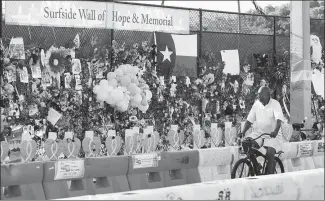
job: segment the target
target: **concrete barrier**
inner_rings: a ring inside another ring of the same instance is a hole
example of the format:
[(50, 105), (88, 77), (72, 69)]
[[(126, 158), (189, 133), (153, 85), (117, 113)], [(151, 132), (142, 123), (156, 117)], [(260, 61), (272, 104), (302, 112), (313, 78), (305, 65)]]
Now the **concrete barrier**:
[(85, 173), (87, 194), (90, 195), (109, 193), (113, 193), (120, 192), (129, 191), (130, 189), (126, 175), (128, 170), (128, 166), (129, 160), (128, 156), (118, 156), (114, 157), (107, 157), (85, 158)]
[(161, 167), (163, 171), (164, 187), (174, 186), (194, 183), (201, 182), (199, 172), (198, 173), (199, 154), (198, 150), (191, 150), (187, 151), (168, 152), (162, 153), (162, 160), (160, 161)]
[(199, 161), (198, 170), (200, 177), (200, 182), (204, 182), (216, 180), (229, 179), (231, 178), (231, 164), (233, 160), (233, 155), (231, 149), (233, 148), (229, 147), (224, 147), (222, 148), (200, 149), (199, 152)]
[(129, 184), (130, 190), (149, 189), (160, 188), (164, 187), (163, 174), (163, 169), (161, 165), (160, 160), (156, 166), (149, 167), (149, 166), (141, 168), (136, 168), (135, 165), (136, 161), (137, 163), (135, 156), (130, 156), (129, 159), (127, 178), (129, 182)]
[(280, 156), (280, 158), (284, 166), (285, 173), (286, 172), (293, 172), (295, 168), (294, 167), (294, 163), (295, 165), (300, 162), (298, 158), (297, 160), (297, 146), (292, 144), (293, 143), (283, 143), (282, 150), (284, 153), (283, 152)]
[(3, 165), (1, 165), (1, 200), (44, 200), (45, 197), (42, 185), (43, 173), (43, 164), (40, 162), (32, 162), (30, 163), (18, 163)]
[(304, 141), (302, 142), (296, 142), (284, 143), (283, 145), (283, 149), (281, 149), (285, 152), (282, 154), (280, 158), (282, 161), (284, 165), (285, 172), (291, 172), (305, 170), (315, 169), (315, 166), (313, 158), (314, 149), (315, 145), (314, 141)]
[[(163, 188), (152, 190), (143, 190), (121, 193), (107, 194), (90, 196), (86, 196), (70, 198), (65, 200), (129, 200), (272, 200), (296, 200), (311, 199), (324, 200), (324, 169), (319, 169), (273, 175), (239, 179), (208, 182), (171, 187)], [(312, 179), (309, 179), (310, 174)]]
[(313, 156), (315, 145), (314, 141), (305, 141), (301, 142), (292, 142), (293, 146), (297, 146), (297, 156), (296, 161), (300, 160), (300, 167), (298, 166), (296, 166), (295, 171), (316, 169), (315, 168), (315, 164), (314, 163)]
[(314, 162), (315, 168), (324, 168), (324, 141), (322, 140), (318, 140), (320, 141), (315, 141), (313, 156), (313, 160)]
[[(46, 199), (53, 199), (71, 197), (79, 196), (83, 195), (87, 195), (86, 182), (84, 178), (84, 174), (74, 176), (74, 178), (68, 179), (55, 178), (57, 174), (57, 172), (61, 167), (57, 167), (60, 162), (78, 161), (82, 161), (84, 160), (67, 159), (63, 159), (65, 160), (55, 161), (49, 161), (44, 163), (43, 187)], [(83, 166), (77, 167), (79, 171), (83, 171), (85, 170), (81, 168), (84, 168), (84, 163)], [(68, 169), (75, 168), (71, 166), (65, 171), (67, 172), (71, 172), (73, 171)]]

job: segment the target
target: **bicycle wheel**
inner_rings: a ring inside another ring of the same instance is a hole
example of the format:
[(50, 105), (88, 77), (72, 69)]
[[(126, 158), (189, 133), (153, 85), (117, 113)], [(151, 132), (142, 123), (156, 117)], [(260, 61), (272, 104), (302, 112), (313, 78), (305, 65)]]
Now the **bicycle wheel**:
[(284, 169), (284, 167), (282, 161), (279, 159), (281, 158), (275, 157), (275, 167), (274, 174), (280, 174), (285, 172)]
[[(253, 176), (254, 176), (253, 170), (252, 166), (250, 162), (247, 158), (242, 158), (237, 161), (232, 169), (231, 174), (231, 179), (240, 178), (248, 177)], [(244, 174), (243, 176), (244, 170), (246, 174), (247, 172), (246, 177)], [(240, 174), (238, 176), (237, 174), (238, 170)], [(246, 169), (245, 167), (246, 165)]]

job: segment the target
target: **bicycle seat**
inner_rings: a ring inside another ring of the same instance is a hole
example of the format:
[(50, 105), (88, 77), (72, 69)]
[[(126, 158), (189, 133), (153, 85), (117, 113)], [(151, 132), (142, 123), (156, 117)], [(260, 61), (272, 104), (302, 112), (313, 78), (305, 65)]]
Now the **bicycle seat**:
[(274, 154), (280, 154), (285, 153), (283, 151), (279, 151)]

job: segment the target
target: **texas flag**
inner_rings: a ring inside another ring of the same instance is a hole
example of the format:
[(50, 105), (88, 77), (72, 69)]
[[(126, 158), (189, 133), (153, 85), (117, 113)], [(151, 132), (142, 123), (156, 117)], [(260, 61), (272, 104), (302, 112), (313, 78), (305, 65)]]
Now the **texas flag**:
[(160, 76), (166, 76), (164, 77), (173, 76), (180, 76), (197, 77), (197, 34), (193, 35), (179, 35), (159, 32), (155, 32), (154, 35), (155, 44), (157, 45), (157, 74)]

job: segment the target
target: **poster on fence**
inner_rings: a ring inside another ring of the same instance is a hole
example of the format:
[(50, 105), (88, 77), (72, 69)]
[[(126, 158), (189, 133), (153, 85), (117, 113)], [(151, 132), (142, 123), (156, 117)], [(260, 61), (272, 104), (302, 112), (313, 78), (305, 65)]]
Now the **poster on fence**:
[(312, 143), (301, 143), (303, 144), (298, 144), (298, 152), (297, 157), (307, 157), (312, 155), (313, 153), (313, 148)]
[(84, 160), (60, 160), (55, 162), (55, 173), (54, 180), (60, 180), (69, 179), (82, 178), (84, 175), (85, 169)]
[(106, 2), (76, 1), (6, 1), (6, 5), (5, 20), (6, 24), (37, 26), (73, 27), (86, 28), (101, 28), (123, 30), (143, 31), (152, 32), (157, 31), (161, 32), (174, 33), (189, 34), (189, 10), (164, 8), (160, 7), (144, 6)]
[(228, 73), (232, 75), (239, 75), (240, 71), (240, 66), (239, 55), (238, 50), (222, 50), (221, 53), (222, 61), (225, 62), (225, 66), (223, 72), (223, 73), (228, 74)]
[(25, 59), (25, 55), (24, 46), (23, 38), (21, 37), (17, 37), (19, 38), (12, 38), (9, 45), (9, 52), (10, 58), (15, 59)]

